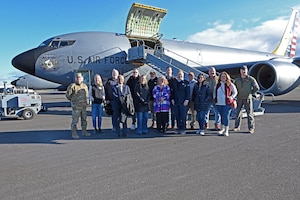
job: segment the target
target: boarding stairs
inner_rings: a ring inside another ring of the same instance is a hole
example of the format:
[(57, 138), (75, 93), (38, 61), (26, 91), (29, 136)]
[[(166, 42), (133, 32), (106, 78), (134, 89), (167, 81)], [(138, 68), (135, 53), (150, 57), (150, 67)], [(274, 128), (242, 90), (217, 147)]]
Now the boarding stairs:
[[(202, 72), (205, 76), (209, 76), (208, 75), (201, 71), (191, 66), (202, 66), (198, 63), (194, 62), (167, 49), (163, 48), (160, 46), (155, 47), (155, 49), (152, 48), (146, 45), (139, 45), (141, 46), (136, 46), (129, 49), (128, 52), (128, 61), (130, 62), (134, 62), (138, 61), (148, 65), (156, 71), (160, 73), (165, 75), (165, 74), (167, 67), (171, 66), (173, 71), (173, 74), (177, 74), (179, 70), (183, 70), (184, 74), (188, 74), (189, 72), (193, 72), (196, 76)], [(168, 53), (173, 55), (172, 57), (168, 55), (165, 54), (166, 50)]]

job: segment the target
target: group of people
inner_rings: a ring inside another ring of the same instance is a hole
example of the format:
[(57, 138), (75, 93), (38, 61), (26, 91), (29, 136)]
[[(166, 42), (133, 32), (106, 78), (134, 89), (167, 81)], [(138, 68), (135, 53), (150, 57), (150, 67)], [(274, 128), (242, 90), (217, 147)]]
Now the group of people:
[[(237, 103), (236, 112), (235, 127), (231, 130), (236, 131), (240, 130), (242, 114), (242, 108), (244, 107), (248, 116), (248, 127), (249, 133), (253, 134), (255, 128), (253, 110), (252, 95), (258, 91), (259, 87), (255, 79), (249, 75), (247, 66), (240, 67), (240, 76), (233, 83), (229, 74), (225, 71), (221, 72), (218, 76), (214, 67), (209, 68), (208, 77), (201, 73), (198, 75), (196, 80), (193, 72), (188, 72), (188, 80), (184, 80), (184, 72), (180, 70), (175, 78), (172, 73), (172, 68), (168, 67), (166, 71), (166, 76), (161, 76), (157, 77), (154, 71), (150, 72), (150, 78), (148, 81), (145, 75), (140, 75), (137, 69), (133, 69), (132, 73), (125, 85), (124, 76), (119, 74), (118, 70), (113, 69), (112, 73), (112, 77), (108, 79), (104, 86), (100, 74), (94, 75), (94, 83), (89, 89), (83, 82), (82, 74), (77, 73), (75, 83), (70, 84), (66, 93), (66, 97), (71, 101), (72, 109), (72, 116), (71, 129), (73, 138), (79, 138), (77, 131), (77, 125), (80, 116), (83, 136), (91, 136), (87, 131), (86, 110), (89, 101), (92, 103), (92, 121), (95, 133), (101, 132), (102, 112), (105, 104), (111, 105), (112, 111), (112, 123), (113, 129), (119, 137), (126, 137), (128, 133), (127, 122), (127, 117), (131, 116), (132, 120), (131, 129), (140, 135), (148, 133), (148, 118), (150, 110), (152, 122), (151, 127), (156, 127), (157, 131), (165, 133), (168, 127), (175, 130), (175, 121), (177, 127), (175, 134), (186, 134), (187, 114), (189, 110), (191, 115), (190, 126), (193, 130), (197, 121), (199, 125), (199, 129), (195, 134), (205, 135), (205, 131), (209, 126), (209, 120), (210, 112), (213, 108), (215, 119), (214, 127), (220, 135), (229, 136), (229, 125), (231, 112), (234, 107), (234, 103)], [(121, 130), (120, 124), (123, 125)]]

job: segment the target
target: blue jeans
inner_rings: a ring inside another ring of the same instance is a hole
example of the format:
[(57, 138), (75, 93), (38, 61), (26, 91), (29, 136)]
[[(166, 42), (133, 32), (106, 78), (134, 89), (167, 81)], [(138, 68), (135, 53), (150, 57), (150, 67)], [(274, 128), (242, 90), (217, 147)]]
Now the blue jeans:
[(215, 120), (215, 124), (220, 124), (221, 120), (220, 113), (218, 111), (216, 104), (213, 102), (208, 102), (207, 105), (207, 110), (205, 116), (205, 123), (208, 123), (209, 122), (209, 118), (211, 107), (213, 107)]
[(98, 123), (98, 128), (101, 129), (102, 119), (103, 106), (105, 105), (102, 104), (92, 104), (92, 120), (93, 126), (96, 130), (97, 126), (97, 121)]
[(230, 118), (230, 116), (232, 109), (230, 105), (230, 104), (226, 105), (217, 105), (218, 112), (220, 113), (221, 117), (221, 124), (225, 126), (229, 126)]
[(188, 108), (188, 106), (185, 106), (181, 104), (175, 104), (174, 107), (175, 113), (175, 117), (177, 124), (177, 128), (178, 130), (182, 130), (185, 131), (186, 129), (186, 120)]
[(197, 111), (197, 122), (198, 120), (200, 130), (204, 130), (204, 128), (206, 121), (205, 122), (206, 111)]
[(148, 129), (147, 125), (148, 119), (148, 112), (137, 112), (137, 134), (148, 133)]

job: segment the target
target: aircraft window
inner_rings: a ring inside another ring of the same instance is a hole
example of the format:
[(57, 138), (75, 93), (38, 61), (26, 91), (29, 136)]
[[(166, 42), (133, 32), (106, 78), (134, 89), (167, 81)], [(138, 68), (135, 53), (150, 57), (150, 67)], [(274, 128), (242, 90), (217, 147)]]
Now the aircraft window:
[(61, 47), (68, 46), (68, 41), (61, 41), (59, 47)]
[(61, 40), (58, 38), (51, 38), (43, 42), (39, 45), (39, 47), (43, 47), (45, 46), (57, 48), (73, 45), (75, 42), (75, 40)]
[(53, 40), (49, 46), (51, 47), (58, 48), (59, 48), (72, 45), (75, 43), (75, 40), (67, 40), (63, 41), (57, 40)]
[(74, 44), (75, 42), (75, 40), (69, 40), (68, 43), (69, 46)]
[(52, 41), (52, 42), (50, 46), (51, 47), (58, 48), (59, 46), (59, 41)]
[(50, 44), (53, 39), (54, 38), (51, 38), (43, 42), (38, 46), (40, 47), (47, 46), (51, 45)]

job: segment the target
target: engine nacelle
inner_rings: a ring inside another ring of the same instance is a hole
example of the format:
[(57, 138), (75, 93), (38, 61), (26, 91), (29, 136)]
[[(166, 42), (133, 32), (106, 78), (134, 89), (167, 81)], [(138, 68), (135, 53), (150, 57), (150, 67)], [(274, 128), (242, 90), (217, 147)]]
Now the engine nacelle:
[(275, 96), (284, 94), (289, 92), (295, 88), (300, 84), (300, 68), (296, 65), (292, 63), (287, 60), (278, 60), (274, 59), (274, 60), (265, 61), (254, 64), (249, 70), (249, 75), (253, 76), (257, 81), (260, 87), (260, 91), (264, 93), (271, 93), (275, 95)]

